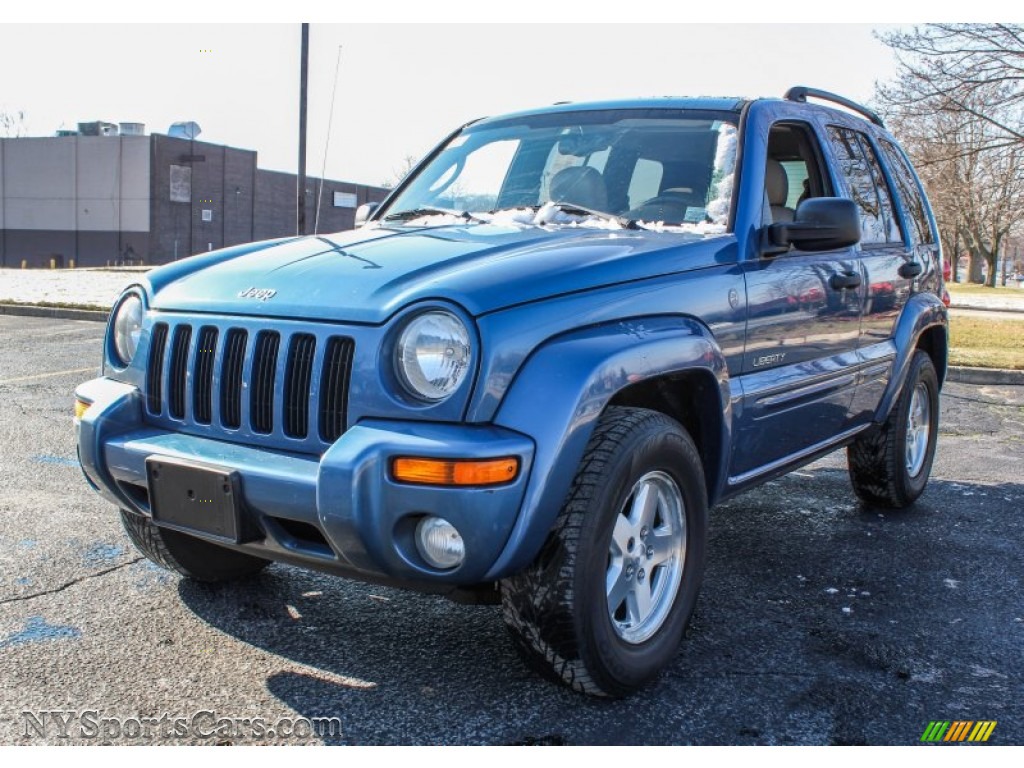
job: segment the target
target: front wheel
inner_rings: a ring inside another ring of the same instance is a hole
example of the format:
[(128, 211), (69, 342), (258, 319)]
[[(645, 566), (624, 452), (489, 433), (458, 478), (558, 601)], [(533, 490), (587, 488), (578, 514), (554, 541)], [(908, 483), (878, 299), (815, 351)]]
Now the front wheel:
[(152, 562), (166, 569), (198, 581), (211, 582), (223, 582), (242, 578), (255, 574), (267, 566), (270, 561), (222, 547), (176, 531), (159, 527), (149, 519), (128, 510), (121, 509), (121, 520), (125, 531), (136, 548)]
[(866, 503), (889, 508), (904, 508), (913, 503), (922, 493), (929, 479), (937, 442), (939, 414), (939, 399), (938, 378), (929, 355), (918, 349), (912, 358), (904, 387), (887, 420), (878, 430), (858, 438), (847, 450), (850, 479), (857, 494)]
[(706, 530), (707, 502), (702, 463), (692, 439), (677, 422), (660, 413), (643, 409), (612, 407), (601, 417), (550, 537), (532, 565), (501, 583), (504, 618), (519, 651), (533, 668), (583, 693), (615, 697), (625, 696), (650, 682), (675, 656), (696, 602), (703, 575)]

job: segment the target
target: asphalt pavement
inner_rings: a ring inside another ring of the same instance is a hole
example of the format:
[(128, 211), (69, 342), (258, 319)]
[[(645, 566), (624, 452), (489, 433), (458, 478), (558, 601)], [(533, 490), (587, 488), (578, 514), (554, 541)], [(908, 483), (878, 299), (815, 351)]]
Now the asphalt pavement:
[[(1024, 520), (1024, 388), (949, 384), (943, 393), (940, 443), (932, 481), (913, 509), (895, 513), (863, 507), (852, 494), (842, 452), (722, 505), (711, 514), (708, 574), (687, 639), (668, 672), (653, 687), (626, 701), (591, 700), (539, 679), (519, 662), (495, 606), (461, 606), (433, 597), (358, 584), (277, 564), (244, 583), (211, 587), (183, 581), (139, 558), (122, 531), (116, 511), (88, 488), (77, 467), (71, 419), (73, 388), (97, 370), (102, 323), (0, 315), (0, 744), (118, 743), (575, 744), (917, 744), (930, 720), (996, 721), (988, 744), (1024, 744)], [(334, 717), (323, 736), (310, 735), (310, 720)]]

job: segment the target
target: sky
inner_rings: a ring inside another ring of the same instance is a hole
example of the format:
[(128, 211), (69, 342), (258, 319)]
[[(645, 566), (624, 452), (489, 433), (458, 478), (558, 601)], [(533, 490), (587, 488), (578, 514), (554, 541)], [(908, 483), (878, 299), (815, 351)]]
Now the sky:
[[(309, 118), (307, 173), (319, 176), (326, 155), (326, 177), (373, 185), (395, 177), (407, 156), (420, 157), (458, 125), (474, 118), (568, 101), (667, 95), (781, 96), (790, 85), (809, 85), (868, 102), (876, 83), (895, 75), (894, 56), (872, 33), (894, 27), (861, 23), (715, 25), (711, 24), (330, 24), (313, 22), (310, 33)], [(300, 24), (18, 24), (0, 23), (0, 112), (24, 111), (29, 135), (51, 135), (59, 128), (74, 128), (79, 121), (143, 122), (147, 132), (165, 133), (172, 122), (191, 119), (202, 127), (201, 139), (257, 151), (259, 167), (293, 172), (297, 169)], [(335, 105), (330, 108), (340, 47)]]

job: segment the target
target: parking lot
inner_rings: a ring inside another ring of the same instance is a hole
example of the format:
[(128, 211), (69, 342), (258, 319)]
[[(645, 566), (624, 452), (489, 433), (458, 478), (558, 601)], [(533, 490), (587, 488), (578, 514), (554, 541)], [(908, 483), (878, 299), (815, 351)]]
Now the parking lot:
[[(71, 419), (73, 387), (96, 371), (103, 330), (102, 323), (0, 316), (0, 743), (133, 742), (280, 742), (477, 744), (913, 744), (932, 720), (998, 721), (989, 744), (1024, 744), (1024, 519), (1024, 387), (947, 386), (944, 392), (940, 444), (932, 482), (915, 508), (901, 513), (861, 507), (849, 486), (842, 452), (734, 500), (712, 512), (707, 578), (687, 640), (667, 675), (637, 698), (612, 702), (585, 698), (535, 677), (518, 661), (495, 606), (460, 606), (438, 598), (366, 586), (275, 564), (251, 582), (213, 587), (182, 581), (139, 558), (123, 533), (115, 510), (87, 487), (77, 466)], [(341, 729), (321, 738), (278, 726), (272, 737), (245, 720), (277, 724), (288, 719), (338, 717)], [(54, 711), (78, 724), (86, 712), (122, 724), (93, 735), (79, 727), (56, 728)], [(123, 722), (163, 718), (166, 726), (126, 727)], [(201, 727), (165, 728), (178, 717), (191, 725), (201, 713)]]

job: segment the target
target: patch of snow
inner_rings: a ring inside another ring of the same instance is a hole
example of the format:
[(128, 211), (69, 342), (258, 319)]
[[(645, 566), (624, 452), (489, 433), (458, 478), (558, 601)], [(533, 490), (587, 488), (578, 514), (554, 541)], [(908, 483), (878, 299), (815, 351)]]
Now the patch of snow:
[(714, 171), (714, 178), (719, 179), (711, 191), (711, 199), (706, 207), (706, 212), (713, 225), (720, 226), (723, 232), (727, 224), (735, 176), (734, 172), (737, 148), (737, 131), (735, 126), (727, 123), (722, 123), (719, 129), (719, 136), (717, 144)]
[(136, 270), (89, 269), (85, 268), (56, 270), (34, 269), (0, 269), (0, 302), (67, 304), (91, 306), (108, 311), (122, 291), (130, 285), (139, 281), (144, 272)]

